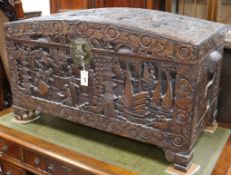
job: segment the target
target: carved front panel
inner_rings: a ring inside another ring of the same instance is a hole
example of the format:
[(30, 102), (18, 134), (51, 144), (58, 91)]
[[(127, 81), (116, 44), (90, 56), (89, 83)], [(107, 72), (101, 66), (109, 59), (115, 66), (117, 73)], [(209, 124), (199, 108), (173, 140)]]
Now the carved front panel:
[(31, 46), (26, 46), (22, 44), (17, 45), (15, 64), (17, 72), (17, 86), (22, 94), (38, 98), (52, 102), (72, 107), (85, 112), (92, 112), (99, 115), (105, 115), (109, 117), (123, 117), (132, 122), (149, 126), (155, 127), (156, 120), (164, 121), (167, 123), (172, 121), (175, 103), (175, 87), (188, 82), (183, 79), (176, 85), (177, 66), (170, 63), (163, 63), (155, 61), (149, 61), (135, 60), (132, 58), (121, 58), (118, 56), (106, 56), (102, 54), (95, 54), (90, 64), (84, 67), (89, 73), (89, 86), (80, 86), (80, 70), (82, 70), (82, 66), (78, 64), (74, 64), (69, 49), (63, 48), (50, 48)]
[[(136, 138), (145, 142), (154, 143), (156, 139), (163, 137), (167, 142), (158, 143), (167, 147), (172, 146), (178, 149), (186, 148), (190, 141), (189, 135), (192, 110), (192, 87), (190, 81), (193, 77), (184, 73), (194, 68), (189, 65), (182, 66), (168, 62), (163, 62), (153, 59), (146, 60), (127, 54), (112, 54), (101, 52), (94, 50), (92, 62), (84, 67), (89, 73), (89, 85), (86, 87), (80, 85), (80, 71), (84, 68), (79, 64), (75, 64), (70, 53), (70, 48), (64, 44), (57, 47), (53, 45), (46, 45), (42, 43), (42, 39), (38, 39), (35, 43), (16, 41), (9, 42), (9, 45), (14, 45), (10, 52), (12, 57), (11, 61), (11, 65), (14, 70), (15, 85), (14, 90), (18, 92), (17, 96), (14, 100), (14, 105), (35, 106), (37, 110), (44, 111), (40, 104), (35, 105), (34, 100), (39, 100), (43, 103), (47, 103), (54, 106), (65, 106), (79, 112), (80, 115), (91, 115), (95, 117), (82, 120), (78, 115), (74, 117), (81, 119), (80, 123), (89, 124), (93, 118), (104, 118), (104, 123), (96, 127), (102, 129), (108, 125), (106, 130), (116, 133), (115, 126), (111, 125), (108, 120), (114, 120), (124, 122), (128, 131), (120, 131), (120, 135)], [(142, 127), (145, 132), (138, 133), (136, 129), (132, 131), (136, 125)], [(52, 112), (57, 115), (60, 115), (59, 110)], [(169, 59), (163, 56), (158, 59)], [(74, 38), (66, 42), (69, 44)], [(90, 43), (95, 41), (88, 40)], [(91, 124), (95, 127), (96, 123)], [(75, 120), (72, 116), (71, 120)]]

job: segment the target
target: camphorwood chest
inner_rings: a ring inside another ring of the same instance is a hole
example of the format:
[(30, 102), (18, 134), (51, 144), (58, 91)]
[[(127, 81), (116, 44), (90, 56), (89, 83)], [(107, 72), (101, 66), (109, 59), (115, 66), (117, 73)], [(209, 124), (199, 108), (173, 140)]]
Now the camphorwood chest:
[(39, 112), (48, 113), (69, 120), (112, 133), (155, 145), (161, 148), (170, 162), (174, 162), (176, 167), (185, 170), (190, 166), (193, 152), (193, 147), (197, 139), (207, 122), (213, 123), (215, 119), (222, 53), (224, 42), (224, 25), (188, 17), (150, 10), (122, 8), (104, 8), (62, 13), (56, 15), (24, 20), (6, 24), (5, 28), (9, 61), (11, 73), (11, 84), (13, 96), (13, 107), (17, 121), (28, 122), (34, 120)]

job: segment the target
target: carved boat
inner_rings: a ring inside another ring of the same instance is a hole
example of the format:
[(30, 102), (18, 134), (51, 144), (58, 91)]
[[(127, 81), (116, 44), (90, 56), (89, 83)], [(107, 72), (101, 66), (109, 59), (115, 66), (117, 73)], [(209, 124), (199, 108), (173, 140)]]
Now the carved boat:
[(134, 94), (132, 85), (130, 72), (128, 68), (128, 65), (126, 64), (127, 69), (126, 70), (126, 74), (125, 87), (124, 92), (122, 96), (122, 101), (123, 103), (122, 108), (123, 112), (129, 115), (141, 118), (143, 118), (148, 115), (149, 115), (149, 112), (147, 111), (148, 95), (149, 94), (148, 91), (145, 91), (137, 93)]

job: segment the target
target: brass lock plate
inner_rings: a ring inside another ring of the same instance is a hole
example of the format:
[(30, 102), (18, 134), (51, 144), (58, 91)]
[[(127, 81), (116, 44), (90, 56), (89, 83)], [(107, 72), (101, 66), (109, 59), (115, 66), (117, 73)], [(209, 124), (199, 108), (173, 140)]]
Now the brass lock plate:
[(80, 65), (84, 63), (84, 65), (88, 65), (91, 62), (92, 58), (92, 49), (87, 40), (88, 39), (78, 38), (73, 40), (72, 40), (70, 44), (70, 51), (72, 59), (75, 64), (80, 64)]

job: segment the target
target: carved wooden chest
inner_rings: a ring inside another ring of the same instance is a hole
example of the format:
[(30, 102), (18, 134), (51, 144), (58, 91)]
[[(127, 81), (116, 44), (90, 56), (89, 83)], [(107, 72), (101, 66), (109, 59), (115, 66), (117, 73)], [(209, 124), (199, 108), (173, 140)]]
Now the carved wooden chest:
[(5, 28), (10, 68), (12, 74), (11, 81), (13, 96), (13, 108), (18, 120), (27, 122), (33, 120), (38, 112), (48, 113), (69, 120), (119, 135), (155, 145), (163, 149), (168, 160), (175, 163), (176, 168), (187, 169), (191, 163), (194, 144), (207, 122), (212, 123), (215, 119), (219, 81), (224, 35), (224, 26), (213, 22), (156, 11), (140, 9), (110, 8), (106, 9), (96, 9), (62, 13), (52, 16), (35, 18), (6, 24)]

